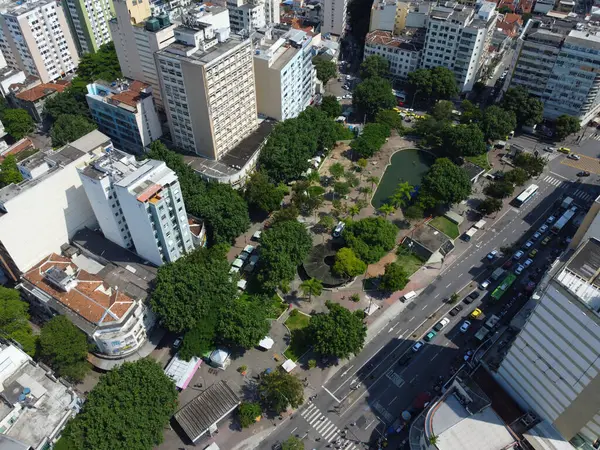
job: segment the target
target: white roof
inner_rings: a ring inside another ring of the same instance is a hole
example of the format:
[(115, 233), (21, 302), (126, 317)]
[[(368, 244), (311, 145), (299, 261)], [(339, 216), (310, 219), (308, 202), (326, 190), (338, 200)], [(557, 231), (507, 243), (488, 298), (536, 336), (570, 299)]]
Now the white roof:
[(185, 361), (179, 358), (176, 354), (171, 360), (163, 372), (173, 380), (177, 388), (182, 389), (186, 387), (186, 382), (195, 371), (201, 360), (196, 357), (191, 358), (190, 361)]
[(247, 283), (247, 281), (243, 279), (237, 282), (237, 287), (240, 289), (245, 290)]
[(212, 352), (210, 356), (210, 360), (217, 364), (222, 365), (226, 362), (229, 357), (229, 353), (226, 351), (221, 349), (217, 349)]
[(288, 359), (282, 365), (283, 369), (287, 372), (291, 372), (296, 366), (296, 362), (295, 364), (292, 360)]
[(252, 245), (246, 245), (243, 251), (247, 253), (252, 253), (254, 250), (254, 246)]
[(239, 258), (237, 258), (233, 261), (232, 266), (234, 267), (241, 268), (243, 265), (243, 260)]
[(274, 340), (268, 336), (266, 336), (259, 342), (259, 346), (265, 349), (271, 349), (274, 344)]

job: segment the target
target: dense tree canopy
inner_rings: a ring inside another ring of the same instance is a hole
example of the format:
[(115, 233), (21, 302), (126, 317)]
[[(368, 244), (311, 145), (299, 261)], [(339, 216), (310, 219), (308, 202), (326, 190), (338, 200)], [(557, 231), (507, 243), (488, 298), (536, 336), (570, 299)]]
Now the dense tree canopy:
[(123, 76), (122, 75), (114, 43), (112, 42), (101, 45), (96, 52), (84, 54), (80, 59), (76, 72), (78, 77), (85, 81), (92, 82), (96, 80), (103, 80), (111, 82)]
[(267, 309), (262, 305), (257, 305), (253, 298), (244, 296), (236, 299), (225, 308), (221, 309), (218, 327), (218, 339), (222, 342), (228, 345), (249, 349), (257, 345), (261, 339), (268, 335), (270, 327), (267, 317)]
[(501, 210), (503, 205), (502, 199), (490, 197), (486, 197), (485, 199), (480, 202), (477, 208), (480, 213), (484, 215), (489, 215)]
[(426, 99), (427, 104), (440, 100), (454, 98), (459, 92), (454, 74), (451, 70), (441, 66), (430, 69), (418, 69), (408, 74), (408, 81), (411, 91), (420, 99)]
[(320, 109), (327, 114), (330, 118), (336, 118), (340, 116), (342, 112), (342, 107), (336, 97), (332, 95), (327, 95), (323, 97), (321, 102)]
[(276, 185), (271, 182), (267, 174), (261, 171), (256, 171), (246, 183), (245, 197), (249, 204), (254, 207), (268, 213), (279, 209), (282, 201), (288, 190), (284, 184)]
[(19, 343), (25, 352), (32, 356), (34, 355), (36, 348), (36, 340), (28, 320), (30, 316), (28, 312), (29, 306), (27, 302), (21, 300), (19, 291), (0, 286), (0, 336), (11, 339)]
[(419, 201), (423, 207), (427, 208), (439, 205), (446, 205), (460, 202), (468, 197), (471, 192), (471, 184), (468, 176), (465, 171), (446, 158), (438, 158), (423, 179), (419, 194)]
[(391, 130), (396, 130), (401, 135), (405, 130), (400, 116), (395, 110), (391, 109), (385, 109), (387, 110), (382, 110), (377, 113), (375, 121), (378, 123), (385, 125)]
[(342, 276), (353, 277), (363, 274), (367, 268), (367, 264), (357, 257), (353, 250), (350, 248), (345, 247), (336, 252), (335, 261), (332, 270), (337, 274)]
[(257, 418), (262, 414), (262, 409), (259, 403), (247, 402), (242, 402), (238, 408), (238, 415), (242, 428), (246, 428), (250, 426), (255, 423)]
[(43, 325), (39, 340), (39, 355), (40, 359), (52, 367), (58, 375), (72, 381), (82, 381), (91, 367), (87, 361), (88, 347), (87, 339), (86, 335), (82, 332), (65, 316), (56, 316)]
[(464, 156), (474, 156), (482, 154), (486, 152), (486, 147), (483, 134), (479, 127), (475, 124), (461, 124), (456, 126), (449, 126), (445, 128), (442, 134), (443, 144), (444, 151), (455, 157)]
[(78, 139), (97, 128), (96, 124), (92, 123), (84, 116), (80, 115), (62, 114), (58, 118), (54, 123), (51, 129), (52, 146), (57, 147), (61, 147)]
[(387, 124), (374, 122), (376, 123), (368, 123), (365, 125), (362, 133), (350, 143), (352, 149), (360, 158), (367, 158), (371, 157), (380, 150), (385, 143), (387, 138), (390, 136), (390, 130)]
[(19, 170), (17, 164), (16, 155), (7, 155), (0, 165), (0, 187), (3, 187), (12, 183), (18, 183), (23, 180), (23, 176)]
[(413, 132), (421, 137), (421, 141), (422, 145), (437, 149), (442, 147), (443, 143), (443, 134), (450, 125), (447, 121), (439, 121), (431, 116), (426, 116), (425, 118), (418, 121), (413, 128)]
[(393, 292), (401, 290), (405, 287), (409, 280), (409, 276), (400, 263), (394, 262), (386, 265), (384, 274), (381, 278), (380, 288), (383, 290)]
[(379, 110), (393, 108), (396, 104), (396, 99), (392, 91), (392, 84), (387, 80), (382, 78), (374, 77), (365, 80), (357, 85), (353, 92), (353, 106), (362, 114), (366, 114), (368, 119), (374, 119)]
[(514, 157), (514, 162), (515, 166), (523, 169), (531, 177), (536, 177), (540, 175), (543, 171), (546, 164), (546, 160), (545, 159), (530, 153), (523, 152)]
[(572, 134), (577, 133), (580, 129), (580, 123), (578, 118), (571, 116), (563, 114), (556, 119), (555, 124), (555, 138), (560, 141), (564, 139), (568, 136)]
[(34, 127), (33, 120), (26, 110), (22, 109), (6, 109), (2, 115), (2, 120), (6, 132), (12, 136), (14, 140), (19, 140), (33, 131)]
[(313, 59), (313, 65), (315, 66), (317, 78), (325, 85), (331, 79), (336, 77), (337, 73), (337, 68), (336, 63), (330, 60), (325, 59), (320, 56), (315, 56)]
[(472, 123), (477, 123), (482, 120), (483, 114), (480, 108), (476, 105), (474, 105), (471, 101), (464, 99), (461, 104), (461, 108), (462, 112), (460, 118), (460, 122), (465, 124)]
[(305, 450), (305, 447), (303, 441), (298, 438), (294, 436), (292, 436), (282, 443), (282, 445), (281, 450)]
[(59, 93), (51, 97), (45, 102), (43, 111), (44, 117), (48, 119), (52, 122), (55, 122), (61, 115), (66, 114), (89, 117), (89, 109), (86, 104), (79, 101), (67, 90), (67, 91)]
[(394, 224), (380, 217), (370, 217), (361, 220), (348, 222), (343, 232), (343, 236), (347, 244), (362, 261), (371, 264), (378, 261), (395, 246), (395, 241), (398, 229)]
[(514, 112), (516, 119), (517, 126), (532, 126), (542, 121), (543, 113), (543, 103), (538, 99), (529, 95), (528, 91), (523, 86), (519, 86), (514, 88), (509, 88), (503, 97), (501, 105), (504, 110)]
[(274, 290), (283, 282), (289, 282), (294, 278), (297, 268), (309, 253), (312, 247), (312, 240), (304, 225), (296, 221), (285, 221), (274, 224), (271, 228), (264, 231), (261, 237), (261, 258), (259, 262), (259, 269), (258, 278), (265, 290)]
[(152, 359), (146, 358), (132, 363), (126, 362), (102, 376), (94, 389), (90, 392), (81, 412), (67, 424), (60, 439), (54, 447), (58, 450), (85, 450), (89, 449), (102, 450), (151, 450), (162, 442), (164, 429), (177, 407), (177, 393), (174, 383), (163, 371), (162, 367)]
[(484, 193), (488, 196), (493, 198), (500, 199), (506, 198), (512, 195), (514, 191), (514, 187), (512, 183), (505, 181), (496, 181), (488, 184), (484, 189)]
[(363, 61), (360, 66), (360, 76), (363, 81), (369, 78), (386, 78), (390, 76), (390, 72), (389, 68), (390, 64), (388, 60), (379, 55), (371, 55), (366, 57)]
[(358, 354), (363, 347), (366, 336), (366, 327), (363, 323), (363, 311), (352, 312), (338, 304), (331, 302), (326, 303), (329, 310), (327, 313), (318, 313), (312, 317), (307, 329), (307, 334), (310, 338), (313, 344), (313, 348), (322, 355), (340, 358), (346, 358), (353, 354)]
[(437, 120), (450, 120), (452, 117), (454, 108), (454, 104), (450, 101), (446, 100), (439, 100), (434, 106), (431, 115)]
[(216, 325), (216, 320), (203, 320), (197, 325), (185, 334), (183, 341), (178, 353), (179, 357), (187, 361), (189, 361), (193, 356), (201, 357), (214, 348), (216, 337), (216, 333), (215, 329)]
[(520, 167), (516, 167), (516, 168), (504, 173), (504, 181), (520, 186), (524, 185), (528, 181), (530, 177), (526, 170)]
[(491, 106), (486, 108), (483, 114), (481, 125), (482, 130), (485, 135), (486, 139), (495, 140), (502, 140), (506, 139), (510, 132), (515, 130), (516, 126), (516, 116), (512, 111), (503, 109), (497, 106)]
[(279, 414), (287, 410), (288, 406), (296, 408), (302, 404), (304, 400), (303, 393), (303, 385), (297, 377), (282, 370), (276, 370), (270, 373), (262, 375), (259, 383), (258, 390), (263, 405), (266, 410)]

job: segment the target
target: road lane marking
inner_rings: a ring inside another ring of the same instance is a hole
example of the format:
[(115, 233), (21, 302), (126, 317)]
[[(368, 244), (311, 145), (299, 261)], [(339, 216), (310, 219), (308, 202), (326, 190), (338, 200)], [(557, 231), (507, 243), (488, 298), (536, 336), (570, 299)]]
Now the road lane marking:
[(299, 427), (295, 427), (291, 432), (290, 435), (293, 435), (294, 433), (298, 428)]
[(446, 288), (450, 287), (452, 283), (450, 283), (444, 288)]
[(335, 396), (335, 395), (324, 386), (321, 387), (335, 400), (339, 403), (342, 402), (336, 397)]
[(459, 278), (463, 276), (464, 274), (465, 273), (460, 273), (457, 278)]
[(348, 369), (341, 374), (341, 377), (344, 377), (354, 366), (355, 365), (351, 365)]
[(391, 368), (386, 373), (386, 377), (392, 381), (398, 388), (401, 388), (405, 383), (404, 379)]
[(388, 405), (388, 406), (392, 405), (392, 404), (398, 397), (399, 396), (395, 396), (390, 402)]
[(437, 299), (435, 298), (439, 297), (440, 294), (438, 293), (435, 297), (434, 295), (434, 299)]
[(414, 316), (409, 319), (409, 323), (413, 321), (415, 318)]
[(396, 324), (389, 328), (388, 333), (391, 333), (398, 324), (397, 322)]
[(430, 360), (431, 361), (432, 361), (438, 356), (439, 352), (435, 354)]
[(378, 419), (374, 419), (363, 429), (368, 430), (368, 428), (372, 427), (370, 426)]
[(424, 311), (429, 305), (426, 304), (422, 309)]

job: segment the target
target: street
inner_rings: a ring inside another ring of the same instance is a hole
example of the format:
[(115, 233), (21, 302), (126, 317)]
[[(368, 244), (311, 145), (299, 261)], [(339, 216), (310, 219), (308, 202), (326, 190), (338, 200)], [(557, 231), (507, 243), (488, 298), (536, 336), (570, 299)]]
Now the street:
[[(477, 284), (487, 278), (496, 266), (490, 265), (486, 258), (487, 253), (521, 240), (529, 232), (533, 233), (556, 208), (556, 201), (566, 195), (572, 196), (579, 205), (586, 208), (599, 192), (591, 179), (576, 181), (577, 168), (564, 163), (565, 159), (562, 155), (551, 159), (545, 172), (532, 182), (539, 186), (538, 195), (518, 209), (512, 207), (496, 218), (490, 218), (482, 234), (474, 238), (452, 266), (446, 268), (434, 283), (430, 284), (413, 302), (404, 304), (404, 309), (365, 346), (364, 350), (342, 368), (303, 406), (264, 441), (259, 448), (268, 449), (294, 435), (302, 438), (308, 448), (333, 448), (350, 449), (365, 448), (399, 418), (402, 412), (410, 407), (417, 395), (425, 391), (431, 391), (438, 377), (449, 378), (452, 367), (457, 368), (466, 350), (465, 346), (482, 320), (473, 320), (473, 329), (461, 334), (459, 327), (469, 313), (479, 306), (487, 317), (501, 307), (501, 302), (493, 306), (488, 305), (489, 296), (483, 294), (470, 305), (461, 304), (465, 308), (456, 317), (447, 314), (455, 306), (442, 302), (454, 293), (460, 293), (460, 300), (477, 288)], [(451, 320), (432, 341), (415, 353), (411, 348), (443, 316)], [(593, 146), (585, 146), (575, 151), (595, 157)], [(532, 273), (546, 259), (539, 256), (527, 272)], [(486, 293), (492, 291), (498, 283), (492, 283)], [(518, 305), (514, 305), (511, 315), (518, 311)], [(412, 355), (412, 359), (408, 361), (406, 355)], [(550, 251), (555, 243), (546, 248)]]

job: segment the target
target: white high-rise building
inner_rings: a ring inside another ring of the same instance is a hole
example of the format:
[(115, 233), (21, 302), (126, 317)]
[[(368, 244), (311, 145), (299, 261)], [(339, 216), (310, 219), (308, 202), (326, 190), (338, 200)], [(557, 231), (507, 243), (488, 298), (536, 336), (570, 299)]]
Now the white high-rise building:
[(156, 53), (164, 103), (173, 142), (179, 147), (216, 161), (258, 128), (251, 40), (235, 35), (230, 35), (228, 14), (226, 8), (200, 6), (185, 18), (185, 25), (175, 30), (176, 42)]
[(22, 70), (27, 74), (36, 76), (41, 79), (42, 83), (47, 83), (62, 77), (74, 71), (79, 61), (76, 45), (73, 39), (61, 4), (53, 0), (41, 0), (21, 3), (6, 2), (0, 6), (0, 48), (9, 67)]
[(106, 149), (106, 154), (98, 158), (79, 172), (87, 196), (105, 237), (120, 246), (131, 249), (147, 260), (156, 265), (172, 262), (194, 249), (186, 212), (177, 175), (161, 161), (153, 160), (136, 161), (134, 156), (112, 148)]
[(247, 2), (244, 0), (228, 0), (226, 6), (228, 11), (231, 30), (235, 33), (239, 33), (244, 29), (248, 34), (256, 30), (265, 26), (266, 22), (265, 17), (264, 4), (257, 2)]
[(265, 13), (265, 20), (266, 24), (276, 24), (280, 23), (280, 4), (279, 0), (257, 0), (263, 4), (263, 8)]
[(74, 39), (80, 53), (83, 54), (97, 51), (100, 46), (109, 42), (112, 40), (109, 28), (108, 23), (114, 13), (112, 0), (62, 0), (64, 6), (64, 10), (72, 30)]
[[(556, 429), (562, 437), (581, 449), (596, 448), (600, 438), (600, 278), (600, 241), (594, 237), (586, 237), (566, 262), (557, 260), (533, 296), (537, 303), (523, 327), (512, 343), (495, 373), (495, 377), (524, 409), (532, 412)], [(589, 227), (598, 231), (598, 224)]]
[(321, 9), (322, 19), (321, 30), (322, 34), (332, 34), (338, 36), (342, 36), (345, 32), (346, 29), (348, 0), (323, 0)]
[(455, 3), (448, 6), (437, 6), (431, 9), (429, 15), (425, 45), (423, 52), (422, 67), (429, 69), (441, 66), (446, 67), (454, 72), (461, 91), (470, 91), (480, 75), (481, 69), (486, 63), (488, 58), (488, 51), (497, 18), (496, 5), (491, 2), (484, 2), (478, 6), (478, 10)]
[(256, 37), (261, 36), (255, 43), (254, 68), (256, 83), (256, 99), (258, 113), (281, 121), (298, 116), (310, 103), (315, 92), (316, 72), (312, 63), (312, 36), (303, 31), (294, 29), (286, 30), (269, 28), (264, 33), (257, 33)]

